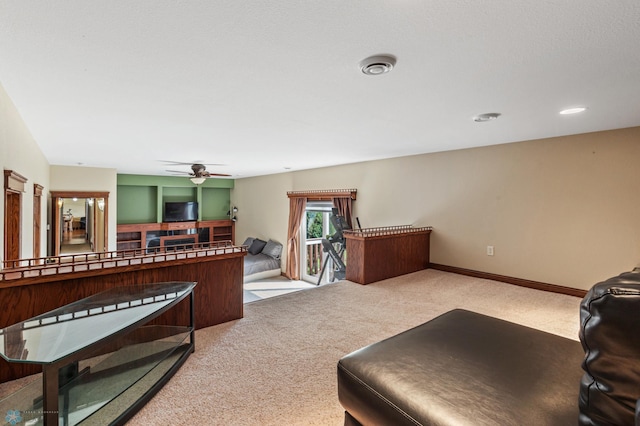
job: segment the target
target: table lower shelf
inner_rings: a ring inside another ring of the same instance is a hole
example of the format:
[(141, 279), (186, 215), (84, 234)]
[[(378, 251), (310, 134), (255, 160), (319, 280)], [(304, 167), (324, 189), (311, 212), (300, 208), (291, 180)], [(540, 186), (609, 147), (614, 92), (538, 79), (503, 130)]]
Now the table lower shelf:
[[(100, 354), (79, 362), (71, 368), (74, 373), (68, 382), (60, 387), (58, 400), (59, 412), (59, 424), (72, 425), (95, 425), (122, 424), (141, 408), (173, 374), (194, 349), (190, 327), (161, 326), (153, 325), (139, 328), (127, 336), (125, 345), (113, 352)], [(0, 402), (0, 413), (18, 412), (23, 423), (18, 424), (43, 425), (42, 390), (42, 381), (41, 377)], [(151, 335), (155, 340), (148, 340)]]

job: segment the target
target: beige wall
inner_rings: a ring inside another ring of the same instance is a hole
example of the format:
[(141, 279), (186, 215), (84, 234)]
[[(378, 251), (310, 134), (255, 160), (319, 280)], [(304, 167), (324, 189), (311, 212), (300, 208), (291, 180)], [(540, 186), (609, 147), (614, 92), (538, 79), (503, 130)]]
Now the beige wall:
[(107, 216), (108, 224), (108, 251), (114, 251), (117, 249), (116, 240), (117, 218), (117, 176), (116, 169), (104, 168), (96, 168), (68, 166), (54, 166), (50, 166), (50, 182), (52, 191), (74, 191), (109, 192)]
[[(236, 236), (239, 243), (248, 235), (285, 241), (288, 216), (287, 190), (357, 188), (358, 198), (354, 205), (354, 215), (359, 217), (363, 227), (409, 224), (434, 227), (431, 245), (431, 262), (576, 288), (586, 289), (596, 282), (634, 267), (640, 263), (640, 170), (637, 164), (640, 153), (640, 128), (619, 130), (415, 156), (237, 180), (231, 199), (239, 208)], [(487, 245), (495, 246), (495, 256), (486, 256)]]
[[(49, 164), (23, 121), (13, 103), (0, 84), (0, 167), (4, 170), (11, 170), (25, 177), (27, 181), (25, 191), (22, 195), (21, 236), (21, 258), (33, 258), (33, 223), (33, 199), (34, 183), (44, 186), (40, 215), (42, 227), (40, 238), (41, 256), (45, 256), (47, 244), (46, 223), (47, 202), (49, 187)], [(0, 239), (3, 243), (0, 247), (0, 259), (4, 261), (4, 195), (0, 199)], [(4, 180), (1, 186), (4, 194)]]
[[(640, 155), (640, 128), (619, 130), (423, 155), (237, 180), (231, 202), (239, 208), (236, 235), (238, 244), (247, 236), (272, 238), (286, 244), (289, 190), (357, 188), (358, 197), (353, 209), (364, 227), (407, 224), (434, 226), (431, 245), (433, 262), (481, 271), (584, 289), (598, 281), (640, 264), (640, 169), (636, 163)], [(22, 257), (31, 257), (33, 250), (33, 183), (44, 186), (41, 245), (42, 255), (46, 254), (46, 210), (49, 191), (109, 191), (109, 250), (115, 250), (117, 179), (115, 169), (50, 166), (4, 90), (0, 85), (0, 165), (5, 170), (13, 170), (28, 179), (22, 203)], [(495, 256), (486, 256), (486, 245), (495, 246)], [(0, 217), (4, 223), (4, 199), (0, 196)], [(4, 242), (4, 227), (0, 225), (0, 236)], [(3, 244), (0, 248), (0, 259), (4, 254)]]

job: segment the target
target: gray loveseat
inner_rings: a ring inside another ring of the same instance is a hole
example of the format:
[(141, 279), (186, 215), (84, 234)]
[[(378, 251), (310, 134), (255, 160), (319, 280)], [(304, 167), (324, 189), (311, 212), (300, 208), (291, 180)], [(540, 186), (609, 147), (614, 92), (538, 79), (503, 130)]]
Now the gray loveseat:
[(590, 290), (581, 303), (579, 342), (494, 318), (463, 310), (450, 311), (426, 323), (388, 339), (363, 348), (344, 357), (338, 362), (338, 396), (345, 410), (345, 425), (576, 425), (634, 425), (636, 413), (636, 402), (640, 397), (640, 272), (633, 271), (597, 284)]
[(242, 245), (247, 247), (247, 254), (244, 259), (243, 278), (243, 282), (247, 283), (258, 280), (279, 276), (281, 275), (281, 256), (283, 248), (282, 244), (270, 239), (267, 241), (252, 237), (248, 237)]

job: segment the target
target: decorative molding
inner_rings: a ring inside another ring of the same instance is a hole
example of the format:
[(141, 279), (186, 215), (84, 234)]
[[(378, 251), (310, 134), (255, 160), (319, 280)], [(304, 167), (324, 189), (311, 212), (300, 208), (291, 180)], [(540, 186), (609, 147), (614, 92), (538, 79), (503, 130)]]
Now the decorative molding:
[(51, 197), (54, 198), (71, 198), (75, 197), (80, 198), (105, 198), (105, 199), (109, 197), (109, 192), (91, 191), (50, 191)]
[(25, 184), (28, 179), (12, 170), (4, 170), (4, 184), (5, 190), (9, 190), (17, 192), (25, 192)]
[(43, 186), (36, 183), (34, 183), (34, 195), (38, 197), (42, 196), (44, 187)]
[(430, 263), (429, 267), (433, 269), (479, 278), (503, 282), (524, 287), (572, 296), (583, 298), (586, 294), (587, 290), (579, 289), (534, 281), (518, 278), (472, 270), (440, 264)]
[(293, 191), (288, 191), (286, 195), (290, 198), (306, 198), (310, 200), (330, 200), (334, 198), (340, 198), (349, 197), (353, 200), (356, 200), (357, 189), (333, 189), (331, 190), (315, 190)]
[(430, 232), (434, 229), (430, 226), (426, 227), (414, 227), (411, 225), (401, 225), (397, 226), (391, 226), (367, 228), (352, 230), (343, 230), (343, 233), (347, 235), (361, 238), (370, 237), (374, 237), (403, 234), (425, 232)]

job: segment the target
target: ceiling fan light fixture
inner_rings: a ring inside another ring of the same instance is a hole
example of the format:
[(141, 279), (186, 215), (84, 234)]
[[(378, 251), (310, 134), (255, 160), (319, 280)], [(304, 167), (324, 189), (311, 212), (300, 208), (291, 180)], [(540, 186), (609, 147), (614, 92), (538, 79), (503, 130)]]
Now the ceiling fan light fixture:
[(387, 73), (391, 71), (394, 67), (396, 63), (396, 58), (390, 55), (375, 55), (367, 58), (361, 61), (359, 65), (361, 72), (367, 75), (379, 75)]
[(191, 182), (197, 185), (204, 183), (206, 179), (206, 177), (193, 177), (189, 179), (191, 180)]

